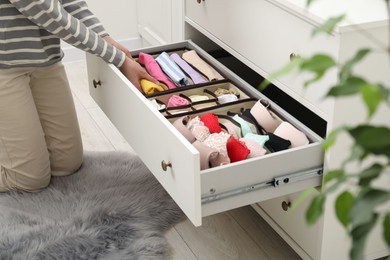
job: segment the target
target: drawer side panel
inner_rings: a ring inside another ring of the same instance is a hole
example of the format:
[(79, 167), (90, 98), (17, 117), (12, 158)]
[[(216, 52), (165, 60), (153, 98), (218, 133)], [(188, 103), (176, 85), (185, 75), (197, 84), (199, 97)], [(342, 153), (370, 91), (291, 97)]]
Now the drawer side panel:
[[(90, 94), (145, 164), (192, 222), (196, 225), (201, 225), (200, 180), (200, 171), (199, 154), (196, 150), (158, 111), (154, 109), (136, 88), (112, 65), (108, 65), (96, 57), (88, 54), (87, 58), (90, 86)], [(165, 172), (162, 168), (162, 161), (173, 164)], [(92, 83), (93, 80), (100, 81), (100, 85), (95, 88)]]
[[(243, 206), (303, 190), (310, 187), (315, 187), (320, 185), (322, 180), (322, 172), (317, 169), (322, 169), (323, 155), (322, 147), (320, 143), (315, 143), (301, 149), (291, 149), (262, 157), (236, 163), (227, 167), (205, 173), (202, 173), (201, 184), (203, 197), (219, 194), (233, 189), (251, 187), (257, 184), (273, 182), (274, 178), (296, 174), (304, 173), (299, 181), (295, 181), (291, 177), (291, 182), (275, 187), (271, 185), (264, 188), (243, 193), (239, 195), (217, 200), (204, 204), (202, 213), (204, 216), (232, 209), (238, 207)], [(319, 173), (314, 175), (305, 173), (312, 170)], [(217, 181), (223, 179), (223, 182)]]

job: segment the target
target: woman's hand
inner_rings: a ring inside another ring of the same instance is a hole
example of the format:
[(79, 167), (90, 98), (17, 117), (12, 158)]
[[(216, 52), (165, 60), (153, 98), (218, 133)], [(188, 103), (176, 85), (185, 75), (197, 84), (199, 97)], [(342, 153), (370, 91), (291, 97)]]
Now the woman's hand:
[(125, 47), (119, 43), (117, 42), (112, 38), (108, 35), (106, 36), (104, 36), (103, 39), (107, 42), (123, 52), (124, 52), (127, 57), (132, 58), (132, 57), (129, 50)]
[(145, 79), (150, 81), (156, 84), (160, 85), (160, 82), (159, 82), (148, 74), (144, 68), (133, 59), (128, 49), (114, 40), (114, 39), (109, 36), (104, 36), (103, 39), (118, 49), (124, 52), (126, 56), (126, 59), (122, 66), (119, 68), (120, 70), (138, 90), (142, 91), (140, 84), (141, 79)]
[(135, 87), (142, 92), (143, 92), (141, 88), (140, 83), (141, 79), (145, 79), (150, 81), (156, 84), (160, 85), (160, 84), (157, 80), (150, 76), (142, 66), (134, 60), (132, 58), (126, 57), (126, 59), (122, 66), (121, 65), (120, 70), (124, 76), (126, 76)]

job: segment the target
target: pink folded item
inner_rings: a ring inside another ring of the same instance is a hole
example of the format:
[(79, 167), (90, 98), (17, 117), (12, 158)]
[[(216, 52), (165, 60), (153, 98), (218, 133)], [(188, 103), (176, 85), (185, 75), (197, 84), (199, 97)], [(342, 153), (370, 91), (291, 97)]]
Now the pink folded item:
[(201, 119), (197, 116), (193, 118), (188, 122), (187, 127), (195, 138), (200, 141), (203, 142), (210, 134), (209, 128), (203, 124), (205, 123), (199, 120)]
[(252, 139), (246, 138), (241, 138), (240, 141), (243, 142), (250, 151), (250, 152), (247, 158), (253, 158), (262, 156), (266, 154), (266, 151), (259, 143)]
[(190, 105), (190, 102), (186, 99), (180, 96), (176, 95), (172, 95), (169, 99), (168, 102), (167, 107), (174, 107)]
[(157, 62), (155, 60), (151, 55), (141, 52), (139, 54), (138, 60), (140, 64), (144, 65), (148, 73), (153, 77), (159, 81), (164, 83), (164, 84), (168, 86), (169, 89), (173, 89), (177, 87), (176, 86), (164, 73), (161, 69)]
[(219, 153), (217, 157), (213, 157), (210, 161), (211, 166), (214, 167), (222, 165), (229, 164), (230, 163), (230, 159), (227, 152), (227, 148), (226, 145), (231, 135), (223, 132), (219, 133), (214, 133), (209, 135), (203, 142), (203, 143), (209, 147), (217, 149)]
[(291, 148), (301, 146), (309, 144), (309, 141), (306, 135), (302, 132), (297, 129), (292, 125), (289, 123), (284, 121), (278, 126), (274, 132), (274, 134), (285, 139), (290, 141), (291, 143), (292, 144), (288, 147)]
[(272, 116), (266, 107), (258, 100), (255, 104), (251, 109), (250, 112), (256, 120), (261, 127), (267, 132), (274, 132), (278, 125), (278, 123)]
[(195, 137), (187, 127), (187, 125), (191, 119), (189, 116), (184, 116), (177, 119), (173, 122), (173, 126), (191, 143), (195, 142), (196, 140), (196, 138)]
[(214, 159), (218, 156), (219, 153), (217, 149), (209, 147), (198, 140), (193, 143), (193, 146), (199, 151), (200, 155), (200, 169), (202, 170), (210, 168), (211, 164), (210, 161)]

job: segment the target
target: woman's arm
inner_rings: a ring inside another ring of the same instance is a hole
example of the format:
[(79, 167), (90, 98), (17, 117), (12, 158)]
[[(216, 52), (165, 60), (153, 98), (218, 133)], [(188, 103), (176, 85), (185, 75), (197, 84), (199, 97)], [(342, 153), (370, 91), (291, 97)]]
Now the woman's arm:
[(9, 0), (13, 5), (30, 20), (42, 28), (55, 35), (71, 45), (83, 50), (99, 56), (107, 62), (115, 65), (120, 68), (121, 72), (141, 91), (140, 82), (141, 79), (146, 79), (159, 85), (159, 82), (153, 78), (136, 62), (132, 58), (129, 51), (110, 37), (105, 31), (99, 20), (88, 10), (86, 3), (82, 0), (63, 0), (62, 4), (57, 0), (38, 0), (34, 1), (28, 0)]
[(126, 55), (103, 39), (98, 33), (104, 36), (105, 34), (103, 27), (96, 27), (97, 33), (93, 30), (89, 29), (85, 24), (65, 10), (61, 3), (57, 0), (39, 0), (35, 1), (25, 0), (9, 0), (13, 5), (31, 21), (70, 44), (76, 47), (99, 56), (104, 60), (117, 66), (117, 67), (121, 67), (125, 61)]

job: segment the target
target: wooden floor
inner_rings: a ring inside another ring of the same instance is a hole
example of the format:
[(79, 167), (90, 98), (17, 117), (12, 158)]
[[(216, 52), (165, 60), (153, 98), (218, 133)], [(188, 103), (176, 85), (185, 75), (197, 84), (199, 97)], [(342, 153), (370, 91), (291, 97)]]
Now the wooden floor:
[[(300, 258), (273, 230), (255, 211), (252, 207), (248, 206), (204, 218), (202, 227), (195, 228), (188, 219), (174, 226), (165, 234), (172, 250), (171, 259), (176, 260), (196, 259), (205, 260), (224, 259), (222, 260), (235, 259), (245, 260), (260, 259), (291, 260)], [(83, 139), (84, 149), (90, 151), (115, 151), (124, 150), (134, 152), (122, 137), (89, 95), (86, 64), (83, 60), (79, 62), (67, 62), (65, 65), (73, 93)]]

